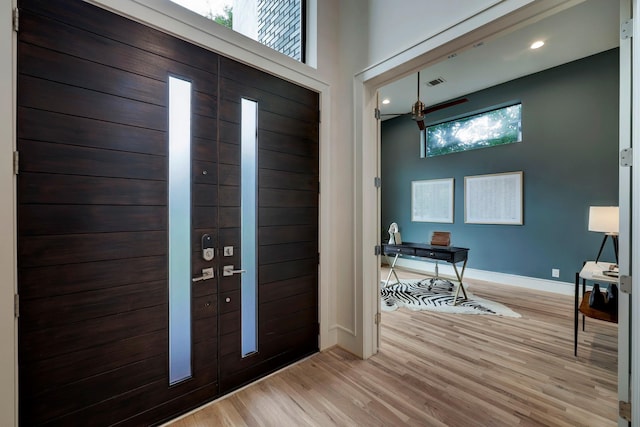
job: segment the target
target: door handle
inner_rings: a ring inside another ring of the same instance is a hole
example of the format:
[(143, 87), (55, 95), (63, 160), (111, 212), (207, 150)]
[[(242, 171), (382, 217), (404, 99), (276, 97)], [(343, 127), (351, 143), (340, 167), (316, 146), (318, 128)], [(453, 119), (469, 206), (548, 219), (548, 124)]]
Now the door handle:
[(192, 282), (196, 282), (210, 279), (214, 277), (214, 272), (212, 267), (208, 268), (206, 268), (202, 269), (202, 276), (192, 278)]
[(242, 269), (234, 270), (234, 265), (225, 265), (223, 268), (223, 276), (231, 276), (235, 274), (242, 273), (246, 272), (247, 271)]

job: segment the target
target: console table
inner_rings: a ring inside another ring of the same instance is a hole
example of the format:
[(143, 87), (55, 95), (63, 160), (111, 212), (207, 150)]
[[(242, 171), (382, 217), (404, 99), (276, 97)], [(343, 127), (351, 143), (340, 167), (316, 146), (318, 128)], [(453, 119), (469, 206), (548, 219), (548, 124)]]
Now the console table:
[[(582, 328), (584, 332), (585, 324), (585, 316), (614, 323), (618, 323), (618, 319), (617, 312), (606, 311), (589, 307), (589, 300), (591, 291), (586, 291), (586, 281), (601, 282), (609, 284), (618, 284), (619, 278), (605, 275), (603, 272), (608, 270), (611, 264), (607, 262), (602, 262), (586, 261), (580, 272), (576, 272), (575, 283), (574, 320), (574, 356), (577, 356), (578, 330), (578, 321), (579, 313), (582, 313), (583, 317)], [(579, 283), (582, 282), (582, 299), (580, 300)]]
[[(449, 246), (437, 246), (428, 244), (412, 243), (407, 243), (398, 244), (382, 244), (382, 252), (388, 260), (390, 268), (385, 284), (387, 286), (392, 275), (394, 275), (397, 282), (400, 282), (395, 271), (397, 261), (400, 255), (421, 258), (432, 259), (438, 261), (444, 261), (452, 264), (458, 282), (454, 297), (454, 306), (456, 303), (461, 289), (466, 301), (467, 295), (463, 285), (463, 277), (467, 262), (469, 249)], [(459, 271), (456, 264), (463, 261), (462, 269)], [(393, 260), (389, 263), (389, 255), (394, 256)], [(437, 263), (436, 264), (436, 277), (438, 276)]]

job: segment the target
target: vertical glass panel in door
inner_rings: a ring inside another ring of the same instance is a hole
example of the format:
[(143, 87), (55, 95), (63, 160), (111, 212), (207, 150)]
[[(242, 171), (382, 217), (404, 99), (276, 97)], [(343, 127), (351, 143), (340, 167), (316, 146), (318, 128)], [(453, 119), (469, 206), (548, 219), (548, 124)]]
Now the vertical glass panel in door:
[(257, 351), (257, 218), (256, 214), (257, 208), (257, 121), (258, 107), (255, 101), (242, 99), (241, 134), (241, 256), (242, 268), (246, 273), (241, 276), (241, 350), (242, 358)]
[(174, 384), (191, 377), (191, 309), (190, 305), (191, 295), (191, 155), (191, 82), (169, 76), (169, 112), (168, 207), (169, 251), (169, 383)]

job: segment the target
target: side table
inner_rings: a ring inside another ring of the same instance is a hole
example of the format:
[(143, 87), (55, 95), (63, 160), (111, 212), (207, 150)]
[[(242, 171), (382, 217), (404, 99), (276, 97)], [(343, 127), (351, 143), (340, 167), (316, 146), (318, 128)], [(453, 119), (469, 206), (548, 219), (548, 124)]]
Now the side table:
[[(589, 306), (589, 300), (591, 291), (585, 291), (587, 281), (598, 282), (617, 285), (619, 281), (617, 277), (607, 276), (603, 272), (608, 270), (614, 264), (607, 262), (586, 261), (581, 271), (576, 273), (575, 280), (574, 322), (574, 356), (577, 356), (578, 324), (578, 317), (581, 312), (583, 316), (583, 323), (582, 327), (584, 332), (585, 320), (585, 316), (614, 323), (618, 323), (617, 311), (607, 311), (593, 308)], [(581, 280), (582, 282), (582, 299), (580, 299), (579, 285)]]

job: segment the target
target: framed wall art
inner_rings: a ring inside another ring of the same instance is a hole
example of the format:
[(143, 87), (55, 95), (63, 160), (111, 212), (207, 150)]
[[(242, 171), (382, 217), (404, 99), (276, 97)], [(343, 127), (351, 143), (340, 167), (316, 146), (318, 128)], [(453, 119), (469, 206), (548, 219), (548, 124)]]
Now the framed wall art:
[(446, 178), (444, 179), (439, 179), (412, 181), (411, 186), (411, 221), (416, 222), (454, 223), (454, 178)]
[(484, 224), (500, 224), (523, 225), (523, 171), (504, 173), (470, 176), (464, 177), (465, 223)]

